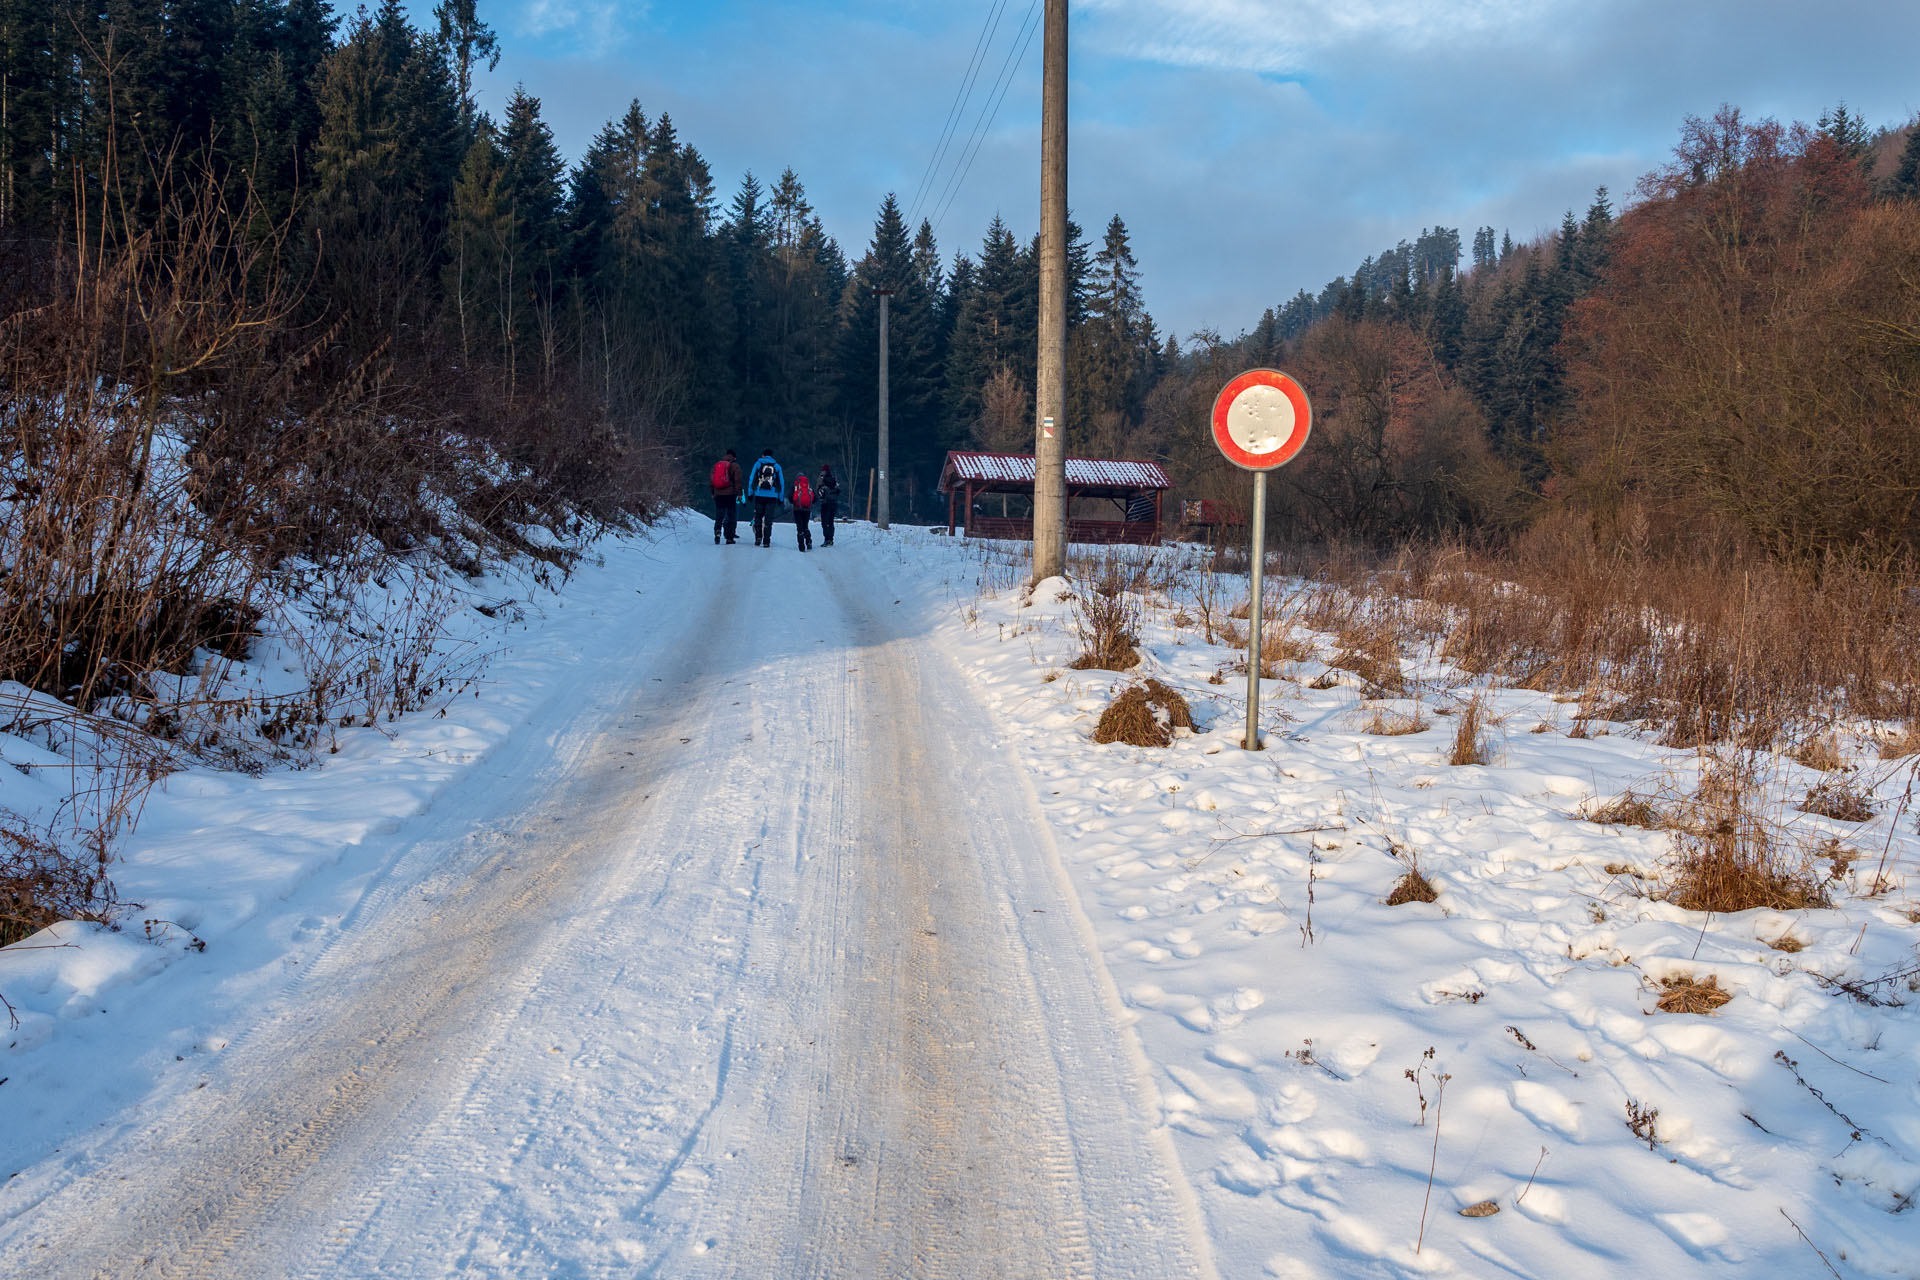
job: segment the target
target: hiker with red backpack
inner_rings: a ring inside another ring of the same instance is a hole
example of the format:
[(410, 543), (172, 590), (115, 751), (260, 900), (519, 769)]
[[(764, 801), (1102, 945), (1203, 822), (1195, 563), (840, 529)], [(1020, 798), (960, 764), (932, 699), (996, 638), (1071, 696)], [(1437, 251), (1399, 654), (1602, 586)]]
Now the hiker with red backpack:
[(714, 541), (717, 546), (724, 539), (729, 546), (737, 541), (737, 522), (738, 502), (743, 486), (743, 478), (735, 450), (727, 449), (723, 458), (715, 463), (710, 474), (710, 483), (715, 505)]
[(812, 549), (812, 536), (809, 522), (814, 496), (807, 477), (804, 473), (796, 476), (791, 496), (798, 549), (803, 552)]
[(786, 491), (783, 470), (767, 449), (762, 454), (748, 471), (746, 494), (754, 504), (753, 524), (756, 546), (771, 547), (772, 530), (774, 519), (785, 500)]

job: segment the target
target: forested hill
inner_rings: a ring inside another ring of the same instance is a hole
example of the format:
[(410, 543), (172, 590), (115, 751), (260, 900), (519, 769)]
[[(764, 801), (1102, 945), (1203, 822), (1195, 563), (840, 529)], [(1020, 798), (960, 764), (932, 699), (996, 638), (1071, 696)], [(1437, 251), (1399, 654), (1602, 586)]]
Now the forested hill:
[[(855, 474), (874, 460), (878, 286), (892, 288), (892, 422), (900, 512), (934, 511), (930, 490), (944, 449), (978, 439), (1012, 448), (1029, 434), (1037, 278), (1036, 252), (996, 219), (974, 257), (943, 258), (926, 219), (911, 229), (893, 197), (881, 202), (871, 243), (853, 263), (822, 227), (795, 172), (768, 183), (747, 173), (729, 196), (668, 113), (631, 105), (570, 166), (559, 153), (535, 98), (516, 90), (498, 121), (475, 107), (474, 68), (496, 65), (499, 45), (471, 0), (445, 0), (422, 31), (395, 0), (342, 20), (324, 0), (193, 0), (85, 5), (3, 0), (0, 30), (7, 70), (0, 113), (0, 222), (7, 254), (42, 265), (97, 236), (179, 252), (193, 222), (216, 217), (251, 244), (252, 295), (272, 290), (289, 350), (324, 330), (314, 375), (380, 379), (386, 407), (432, 417), (453, 374), (458, 424), (592, 489), (637, 462), (631, 446), (664, 446), (676, 461), (640, 454), (638, 466), (693, 476), (714, 449), (774, 447), (807, 463), (830, 457)], [(1141, 302), (1124, 224), (1114, 217), (1096, 252), (1075, 232), (1075, 419), (1108, 426), (1136, 418), (1162, 351)], [(627, 476), (620, 486), (658, 489), (660, 476)]]
[[(498, 121), (475, 107), (474, 70), (497, 65), (500, 48), (472, 0), (443, 0), (423, 31), (394, 0), (343, 18), (324, 0), (0, 0), (0, 244), (8, 315), (29, 315), (84, 258), (127, 248), (178, 286), (189, 277), (247, 321), (255, 361), (301, 372), (281, 390), (292, 413), (412, 425), (406, 459), (430, 456), (451, 429), (488, 445), (587, 510), (633, 508), (697, 479), (717, 449), (772, 447), (798, 462), (837, 461), (857, 487), (873, 461), (879, 288), (890, 289), (895, 510), (907, 519), (944, 513), (932, 490), (947, 448), (1031, 446), (1037, 247), (999, 219), (957, 247), (888, 195), (857, 259), (825, 232), (796, 173), (720, 184), (666, 110), (632, 104), (569, 165), (530, 95), (516, 90)], [(1163, 334), (1152, 320), (1123, 219), (1072, 227), (1068, 415), (1075, 452), (1166, 459), (1189, 493), (1237, 493), (1196, 427), (1219, 384), (1247, 363), (1285, 363), (1306, 377), (1320, 412), (1321, 443), (1279, 485), (1277, 514), (1294, 537), (1393, 538), (1512, 527), (1554, 497), (1715, 513), (1773, 546), (1910, 545), (1914, 497), (1904, 489), (1806, 491), (1793, 477), (1830, 474), (1850, 451), (1897, 475), (1912, 470), (1911, 345), (1920, 130), (1871, 130), (1843, 107), (1807, 129), (1722, 115), (1687, 124), (1674, 160), (1618, 210), (1604, 190), (1540, 241), (1433, 226), (1313, 293), (1302, 290), (1235, 337)], [(208, 448), (256, 479), (289, 437), (276, 419)], [(218, 344), (162, 390), (234, 387), (237, 346)], [(1723, 466), (1757, 433), (1794, 442), (1792, 465), (1779, 475)], [(1853, 389), (1762, 402), (1756, 369)], [(143, 330), (145, 366), (173, 367)], [(1631, 417), (1637, 448), (1624, 452), (1613, 435)]]

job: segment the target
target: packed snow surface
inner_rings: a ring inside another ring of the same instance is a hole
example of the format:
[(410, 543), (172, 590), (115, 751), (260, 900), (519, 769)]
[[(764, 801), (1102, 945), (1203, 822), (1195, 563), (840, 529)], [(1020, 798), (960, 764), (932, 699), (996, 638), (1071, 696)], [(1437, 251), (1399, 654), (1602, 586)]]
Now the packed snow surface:
[[(1793, 819), (1867, 854), (1835, 870), (1833, 908), (1701, 918), (1662, 901), (1666, 836), (1584, 820), (1601, 800), (1692, 783), (1700, 762), (1627, 731), (1571, 737), (1570, 708), (1534, 691), (1486, 689), (1496, 721), (1487, 765), (1446, 764), (1464, 680), (1433, 661), (1408, 671), (1425, 702), (1388, 708), (1427, 729), (1369, 734), (1361, 680), (1327, 668), (1331, 640), (1313, 637), (1263, 694), (1268, 750), (1240, 751), (1242, 676), (1217, 674), (1235, 655), (1180, 621), (1192, 575), (1157, 574), (1135, 672), (1078, 671), (1069, 581), (1022, 591), (1012, 555), (908, 529), (845, 528), (833, 549), (713, 547), (700, 520), (620, 541), (510, 626), (484, 684), (445, 708), (346, 733), (320, 767), (253, 778), (201, 770), (170, 777), (127, 846), (117, 879), (161, 936), (61, 925), (0, 954), (0, 989), (21, 1011), (0, 1059), (0, 1274), (256, 1276), (1511, 1276), (1920, 1276), (1920, 1023), (1896, 974), (1915, 965), (1911, 777), (1873, 772), (1874, 820)], [(1115, 691), (1149, 674), (1191, 699), (1198, 727), (1163, 750), (1092, 743), (1092, 725)], [(1657, 1012), (1662, 978), (1712, 978), (1734, 998), (1711, 1015)], [(1414, 862), (1439, 891), (1431, 903), (1385, 904)]]

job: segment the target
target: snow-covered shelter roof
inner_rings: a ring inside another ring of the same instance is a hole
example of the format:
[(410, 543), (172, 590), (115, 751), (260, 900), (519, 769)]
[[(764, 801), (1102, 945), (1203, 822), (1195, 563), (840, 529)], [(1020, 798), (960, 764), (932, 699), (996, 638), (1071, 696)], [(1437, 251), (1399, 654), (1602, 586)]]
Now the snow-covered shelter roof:
[[(1031, 489), (1035, 482), (1035, 462), (1034, 455), (955, 451), (948, 453), (940, 484), (942, 493), (959, 483), (1022, 491)], [(1119, 492), (1140, 492), (1172, 489), (1172, 482), (1160, 464), (1148, 461), (1070, 458), (1066, 459), (1066, 482), (1071, 489)]]

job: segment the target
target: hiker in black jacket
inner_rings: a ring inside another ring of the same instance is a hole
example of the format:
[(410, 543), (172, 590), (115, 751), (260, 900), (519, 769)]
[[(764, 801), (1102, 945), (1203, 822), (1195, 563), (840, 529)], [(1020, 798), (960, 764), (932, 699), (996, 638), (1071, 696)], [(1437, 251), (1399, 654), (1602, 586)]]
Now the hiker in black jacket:
[(821, 524), (823, 546), (833, 546), (835, 517), (841, 493), (840, 483), (828, 464), (821, 463), (819, 481), (814, 490), (815, 501)]

